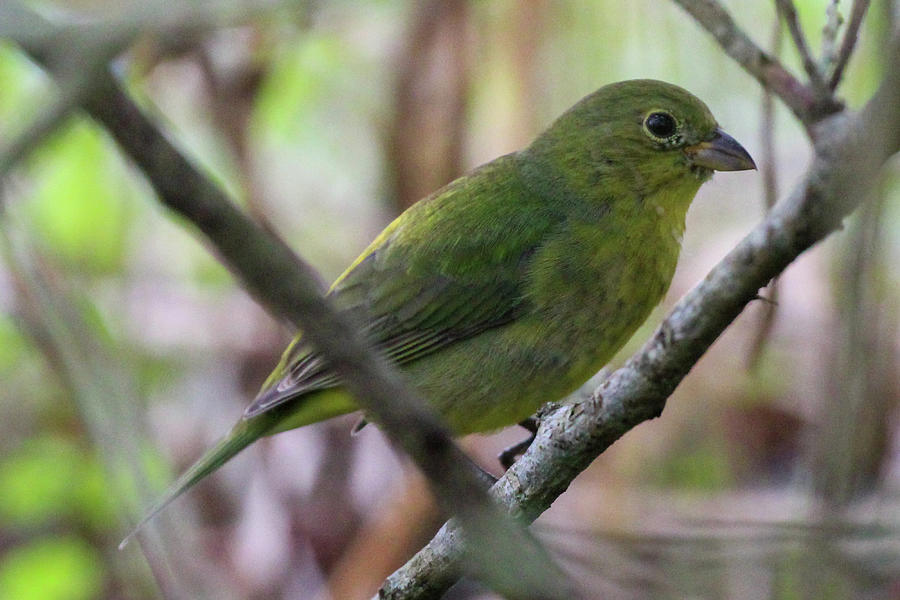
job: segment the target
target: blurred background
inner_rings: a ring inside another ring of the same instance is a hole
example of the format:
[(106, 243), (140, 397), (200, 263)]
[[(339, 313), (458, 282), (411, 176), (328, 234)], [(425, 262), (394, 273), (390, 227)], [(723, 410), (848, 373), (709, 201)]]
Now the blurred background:
[[(419, 477), (372, 426), (351, 439), (354, 416), (281, 434), (255, 444), (164, 513), (144, 541), (116, 550), (141, 508), (233, 424), (292, 336), (247, 296), (190, 227), (158, 205), (148, 185), (96, 123), (72, 117), (7, 176), (2, 189), (0, 288), (0, 600), (122, 598), (369, 598), (388, 575), (429, 539), (441, 522)], [(197, 23), (152, 28), (170, 9), (155, 1), (135, 6), (118, 0), (29, 3), (56, 21), (107, 24), (110, 40), (124, 21), (147, 26), (114, 65), (132, 93), (174, 141), (248, 212), (269, 223), (330, 282), (403, 208), (470, 168), (523, 146), (571, 104), (603, 84), (629, 78), (658, 78), (684, 86), (706, 101), (723, 127), (751, 151), (762, 171), (720, 174), (702, 189), (690, 212), (681, 263), (665, 302), (617, 358), (617, 365), (640, 346), (671, 305), (709, 270), (800, 178), (810, 157), (808, 140), (787, 110), (767, 102), (761, 89), (677, 5), (657, 0), (497, 0), (206, 2)], [(590, 598), (900, 598), (900, 455), (898, 397), (900, 171), (894, 160), (875, 196), (835, 234), (796, 261), (761, 300), (750, 305), (679, 387), (661, 418), (642, 424), (604, 453), (536, 523), (534, 529)], [(0, 40), (0, 142), (9, 142), (58, 98), (58, 87), (13, 45)], [(879, 50), (896, 10), (890, 0), (873, 1), (840, 94), (858, 108), (875, 89), (885, 68)], [(791, 41), (776, 23), (774, 2), (724, 2), (752, 38), (801, 72)], [(795, 3), (812, 48), (819, 53), (829, 5), (848, 16), (850, 1), (803, 0)], [(526, 434), (515, 428), (461, 441), (486, 470), (500, 474), (496, 453)], [(465, 581), (447, 595), (455, 599), (495, 597)]]

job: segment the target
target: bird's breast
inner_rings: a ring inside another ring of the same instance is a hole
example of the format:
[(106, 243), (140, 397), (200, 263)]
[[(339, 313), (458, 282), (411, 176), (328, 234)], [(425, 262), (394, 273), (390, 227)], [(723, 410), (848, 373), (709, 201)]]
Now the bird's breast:
[(585, 380), (605, 364), (626, 342), (664, 296), (672, 279), (680, 247), (680, 229), (659, 216), (655, 210), (645, 210), (636, 215), (614, 214), (602, 222), (570, 222), (539, 249), (532, 264), (528, 292), (533, 310), (530, 317), (535, 322), (529, 330), (537, 333), (530, 343), (542, 348), (548, 356), (557, 356), (574, 379)]

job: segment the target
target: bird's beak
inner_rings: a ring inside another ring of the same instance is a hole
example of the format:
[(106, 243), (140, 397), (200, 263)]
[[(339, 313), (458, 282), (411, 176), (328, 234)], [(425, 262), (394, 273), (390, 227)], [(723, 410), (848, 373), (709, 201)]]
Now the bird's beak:
[(684, 151), (693, 164), (699, 166), (718, 171), (731, 171), (748, 170), (757, 168), (750, 154), (733, 138), (722, 130), (717, 128), (712, 138), (694, 145), (686, 147)]

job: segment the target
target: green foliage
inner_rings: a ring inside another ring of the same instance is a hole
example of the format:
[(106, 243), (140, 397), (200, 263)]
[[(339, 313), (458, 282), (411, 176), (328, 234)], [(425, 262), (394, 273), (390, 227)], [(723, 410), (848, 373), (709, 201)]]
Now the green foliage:
[(284, 142), (290, 142), (298, 136), (308, 135), (318, 130), (309, 126), (306, 118), (326, 99), (334, 96), (341, 80), (346, 79), (341, 66), (347, 59), (346, 45), (336, 36), (325, 34), (310, 34), (302, 39), (294, 48), (279, 55), (270, 67), (267, 78), (258, 95), (256, 107), (257, 126)]
[(83, 541), (72, 536), (52, 539), (40, 539), (12, 550), (0, 560), (0, 600), (86, 600), (99, 597), (104, 582), (104, 571), (99, 554)]
[[(368, 117), (374, 105), (372, 100), (379, 96), (377, 88), (363, 88), (359, 82), (369, 76), (378, 65), (369, 63), (353, 51), (344, 38), (330, 32), (310, 32), (294, 44), (275, 53), (265, 80), (257, 93), (252, 125), (252, 133), (263, 142), (295, 150), (298, 146), (304, 148), (303, 163), (313, 163), (317, 169), (327, 169), (326, 174), (331, 177), (333, 171), (353, 175), (359, 172), (359, 166), (346, 163), (347, 135), (355, 135), (371, 127)], [(340, 163), (337, 171), (335, 162)]]
[(733, 482), (731, 467), (728, 461), (725, 445), (708, 438), (700, 438), (700, 444), (689, 449), (670, 452), (667, 459), (661, 466), (659, 481), (660, 485), (677, 489), (704, 491), (717, 491), (729, 487)]
[(132, 184), (110, 150), (109, 143), (96, 127), (84, 121), (77, 121), (49, 140), (41, 149), (32, 164), (35, 187), (34, 197), (27, 205), (27, 211), (33, 225), (52, 252), (68, 265), (76, 265), (88, 272), (110, 272), (121, 268), (127, 242), (127, 227), (131, 220), (132, 212), (127, 201)]
[(33, 68), (14, 46), (0, 39), (0, 82), (4, 82), (0, 86), (0, 137), (5, 138), (19, 133), (23, 125), (43, 106), (34, 99), (46, 95), (47, 79), (41, 71)]
[(115, 524), (115, 513), (102, 469), (97, 459), (69, 439), (54, 434), (45, 434), (29, 440), (17, 451), (5, 457), (0, 464), (0, 523), (15, 528), (32, 528), (65, 520), (88, 524), (94, 529), (102, 531)]

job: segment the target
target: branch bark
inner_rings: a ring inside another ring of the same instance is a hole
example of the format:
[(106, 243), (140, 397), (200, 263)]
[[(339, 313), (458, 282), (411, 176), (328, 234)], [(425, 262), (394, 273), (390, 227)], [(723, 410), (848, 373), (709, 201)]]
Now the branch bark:
[[(761, 123), (759, 172), (763, 182), (763, 204), (766, 215), (770, 212), (778, 198), (778, 183), (777, 162), (775, 152), (775, 110), (773, 94), (766, 88), (763, 93), (761, 115)], [(747, 363), (748, 369), (752, 370), (756, 368), (766, 346), (777, 314), (778, 281), (776, 277), (769, 285), (765, 296), (768, 301), (761, 315), (749, 349)], [(771, 47), (774, 55), (779, 57), (782, 43), (782, 25), (776, 18), (773, 29)]]
[[(843, 112), (817, 124), (814, 160), (803, 181), (708, 274), (706, 278), (680, 301), (641, 350), (601, 383), (588, 401), (560, 407), (544, 418), (533, 445), (492, 488), (490, 493), (514, 515), (529, 522), (541, 514), (596, 457), (632, 427), (661, 414), (667, 398), (714, 341), (762, 288), (807, 249), (839, 227), (843, 218), (866, 198), (886, 160), (900, 149), (900, 70), (890, 68), (877, 93), (859, 113), (849, 115)], [(408, 563), (388, 578), (377, 597), (392, 600), (434, 597), (436, 584), (447, 587), (454, 582), (453, 568), (460, 555), (457, 526), (451, 521)], [(900, 61), (900, 38), (890, 44), (888, 65)]]

